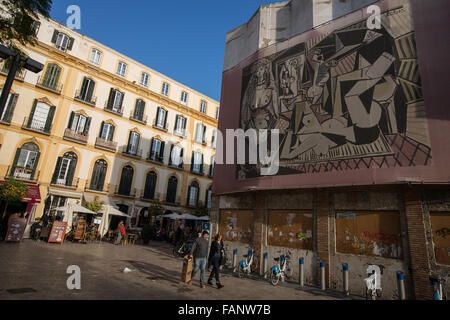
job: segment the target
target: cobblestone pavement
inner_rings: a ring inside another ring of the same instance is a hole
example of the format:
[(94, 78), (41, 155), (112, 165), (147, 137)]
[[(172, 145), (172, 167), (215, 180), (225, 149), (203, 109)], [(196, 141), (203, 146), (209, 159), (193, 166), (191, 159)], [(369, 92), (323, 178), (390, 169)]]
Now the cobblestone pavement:
[[(330, 291), (325, 294), (316, 288), (298, 290), (294, 284), (284, 284), (274, 287), (267, 281), (244, 278), (240, 279), (228, 273), (222, 275), (222, 282), (226, 287), (219, 289), (209, 286), (203, 289), (199, 288), (199, 272), (190, 286), (181, 282), (182, 259), (173, 257), (170, 252), (172, 248), (168, 243), (152, 242), (146, 246), (115, 246), (109, 243), (101, 243), (81, 244), (77, 243), (49, 244), (38, 241), (25, 240), (22, 244), (0, 243), (0, 299), (94, 299), (99, 300), (110, 299), (191, 300), (195, 299), (214, 300), (260, 300), (264, 299), (279, 300), (317, 300), (352, 299)], [(66, 284), (69, 276), (66, 272), (69, 265), (78, 265), (81, 270), (81, 290), (68, 290)], [(132, 269), (130, 273), (122, 272), (125, 267)]]

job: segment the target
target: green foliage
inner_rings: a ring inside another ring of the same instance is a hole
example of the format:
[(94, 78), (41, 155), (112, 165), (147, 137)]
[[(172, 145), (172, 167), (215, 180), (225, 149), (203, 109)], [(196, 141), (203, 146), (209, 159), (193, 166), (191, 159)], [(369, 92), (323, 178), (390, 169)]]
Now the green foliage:
[(5, 181), (5, 183), (0, 186), (0, 199), (4, 201), (9, 204), (13, 203), (18, 202), (24, 198), (28, 190), (28, 188), (26, 184), (22, 182), (16, 180), (12, 177), (9, 178), (9, 179)]
[(97, 196), (95, 196), (94, 200), (90, 202), (85, 202), (85, 207), (90, 210), (97, 213), (99, 211), (102, 209), (103, 201), (98, 201), (99, 197)]
[(201, 206), (197, 206), (194, 210), (194, 212), (193, 214), (198, 217), (205, 216), (207, 216), (209, 212), (208, 208), (206, 206), (202, 205)]
[(0, 7), (0, 36), (1, 42), (11, 48), (15, 47), (12, 41), (16, 41), (25, 46), (29, 44), (33, 46), (36, 42), (36, 28), (34, 21), (39, 20), (38, 13), (48, 18), (52, 5), (52, 0), (1, 0)]
[(161, 204), (159, 200), (153, 200), (148, 209), (148, 211), (149, 215), (154, 216), (162, 215), (164, 213), (164, 209)]

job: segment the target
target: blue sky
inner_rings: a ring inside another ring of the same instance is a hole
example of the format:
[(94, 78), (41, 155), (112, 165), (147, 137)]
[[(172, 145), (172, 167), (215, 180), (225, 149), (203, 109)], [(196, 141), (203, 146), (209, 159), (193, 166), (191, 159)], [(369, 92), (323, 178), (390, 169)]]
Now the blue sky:
[(221, 82), (226, 32), (248, 21), (260, 5), (277, 1), (265, 0), (195, 0), (189, 1), (121, 0), (54, 0), (50, 17), (64, 24), (69, 16), (66, 12), (68, 6), (75, 4), (81, 8), (81, 28), (80, 32), (202, 93), (220, 102)]

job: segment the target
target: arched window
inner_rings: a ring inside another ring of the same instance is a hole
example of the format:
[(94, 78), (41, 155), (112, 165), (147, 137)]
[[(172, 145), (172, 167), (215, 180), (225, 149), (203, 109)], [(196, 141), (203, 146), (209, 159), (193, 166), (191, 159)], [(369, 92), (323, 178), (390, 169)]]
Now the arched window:
[(107, 170), (107, 163), (104, 159), (100, 159), (95, 162), (94, 166), (91, 180), (90, 185), (90, 190), (102, 191), (104, 190), (104, 186)]
[(188, 189), (187, 205), (192, 207), (196, 207), (198, 203), (199, 189), (199, 184), (195, 181), (193, 182), (192, 182)]
[(57, 64), (50, 63), (47, 67), (46, 71), (42, 80), (42, 86), (53, 90), (57, 90), (57, 87), (61, 73), (61, 69)]
[(123, 195), (129, 196), (130, 194), (132, 183), (134, 172), (133, 168), (130, 166), (125, 166), (122, 170), (121, 178), (118, 191), (118, 194)]
[(11, 174), (16, 178), (28, 180), (33, 180), (40, 155), (39, 148), (35, 143), (29, 142), (31, 143), (26, 143), (21, 147), (17, 149), (16, 153), (11, 170)]
[(166, 201), (170, 203), (174, 203), (176, 202), (177, 184), (178, 182), (176, 177), (175, 176), (171, 176), (173, 177), (170, 177), (168, 183), (167, 192)]
[(211, 208), (211, 202), (212, 190), (212, 186), (210, 186), (206, 191), (206, 197), (205, 202), (206, 206), (208, 209)]
[(72, 152), (68, 152), (63, 155), (63, 157), (59, 157), (57, 161), (54, 173), (52, 179), (52, 184), (62, 185), (67, 186), (73, 186), (74, 175), (77, 163), (77, 155)]
[(151, 171), (147, 173), (145, 185), (144, 194), (144, 199), (154, 199), (156, 186), (157, 178), (157, 176), (155, 172)]
[(133, 116), (133, 119), (144, 121), (144, 115), (146, 102), (141, 99), (137, 99), (136, 101), (135, 108)]

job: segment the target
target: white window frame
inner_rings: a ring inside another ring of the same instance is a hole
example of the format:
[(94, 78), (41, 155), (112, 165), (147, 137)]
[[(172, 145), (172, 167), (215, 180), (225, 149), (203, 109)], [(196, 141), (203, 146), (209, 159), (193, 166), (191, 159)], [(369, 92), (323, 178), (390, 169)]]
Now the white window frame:
[(192, 168), (193, 172), (198, 173), (202, 172), (201, 171), (202, 159), (202, 154), (194, 151), (193, 167)]
[(182, 135), (186, 134), (185, 133), (185, 124), (187, 120), (186, 118), (180, 115), (177, 115), (176, 119), (175, 132), (176, 133)]
[(81, 133), (83, 133), (87, 122), (87, 117), (81, 114), (75, 114), (74, 119), (73, 117), (72, 125), (70, 129), (74, 132)]
[(142, 72), (141, 75), (140, 85), (144, 87), (148, 87), (149, 79), (149, 74), (145, 72)]
[[(167, 110), (163, 109), (164, 108), (159, 108), (158, 111), (156, 125), (161, 128), (164, 128), (165, 120), (167, 116)], [(165, 115), (162, 118), (161, 114)]]
[[(197, 202), (199, 194), (199, 187), (193, 186), (191, 185), (189, 189), (190, 190), (189, 195), (189, 201), (188, 205), (191, 206), (195, 206)], [(194, 191), (195, 189), (195, 193)]]
[[(109, 141), (108, 138), (109, 134), (113, 127), (113, 125), (108, 123), (103, 123), (102, 131), (101, 134), (100, 138), (105, 139), (103, 140)], [(105, 130), (105, 128), (107, 128), (106, 131)], [(105, 133), (105, 136), (104, 134)]]
[(186, 105), (187, 105), (188, 93), (186, 91), (182, 91), (181, 93), (181, 97), (180, 100), (181, 104)]
[(125, 77), (127, 68), (127, 64), (125, 62), (119, 61), (117, 68), (116, 74), (122, 77)]
[(138, 150), (139, 142), (140, 138), (140, 134), (134, 131), (131, 131), (130, 133), (130, 137), (129, 142), (127, 147), (127, 151), (131, 154), (136, 155)]
[(92, 48), (90, 56), (89, 63), (96, 66), (99, 66), (102, 54), (102, 52), (94, 48)]
[(201, 100), (200, 107), (200, 112), (204, 114), (206, 114), (207, 106), (207, 102), (203, 100)]
[[(67, 158), (65, 158), (63, 157), (60, 165), (59, 172), (57, 178), (57, 184), (60, 184), (65, 185), (70, 165), (72, 160)], [(64, 173), (62, 172), (64, 164), (64, 161), (66, 164), (65, 171)], [(62, 178), (61, 176), (62, 174)]]
[(58, 49), (65, 52), (67, 49), (70, 39), (66, 34), (59, 32), (57, 38), (55, 45), (57, 49)]
[(163, 82), (162, 87), (161, 94), (164, 96), (168, 97), (170, 85), (166, 82)]

